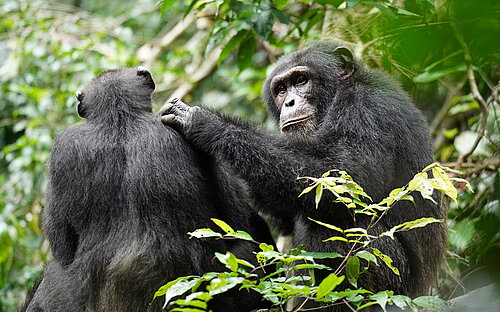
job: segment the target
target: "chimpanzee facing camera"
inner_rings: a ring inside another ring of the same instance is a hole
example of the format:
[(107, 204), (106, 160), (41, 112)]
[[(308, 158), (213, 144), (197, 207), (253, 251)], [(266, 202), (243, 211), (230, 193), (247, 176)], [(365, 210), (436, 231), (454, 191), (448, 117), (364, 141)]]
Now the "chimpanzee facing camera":
[[(364, 68), (355, 59), (347, 48), (331, 43), (318, 43), (281, 58), (265, 83), (263, 94), (270, 114), (280, 126), (281, 135), (258, 130), (246, 123), (204, 108), (188, 106), (175, 99), (161, 110), (163, 121), (179, 130), (191, 144), (227, 164), (245, 180), (259, 209), (293, 229), (294, 244), (304, 244), (309, 251), (337, 252), (346, 255), (350, 246), (341, 242), (322, 243), (322, 239), (329, 238), (327, 229), (307, 219), (312, 218), (346, 229), (354, 226), (353, 216), (345, 206), (325, 197), (321, 201), (315, 210), (314, 194), (298, 197), (306, 185), (296, 177), (319, 177), (325, 172), (332, 169), (346, 170), (377, 203), (387, 196), (391, 190), (405, 185), (414, 175), (432, 162), (431, 140), (426, 120), (402, 89), (384, 73)], [(397, 294), (415, 296), (427, 293), (435, 277), (445, 249), (446, 229), (444, 223), (436, 223), (411, 231), (396, 233), (393, 239), (386, 237), (374, 241), (372, 246), (389, 256), (400, 272), (400, 278), (384, 265), (371, 265), (368, 271), (360, 276), (357, 285), (371, 291), (393, 290)], [(373, 229), (374, 233), (379, 234), (399, 224), (425, 217), (444, 219), (445, 208), (415, 194), (415, 204), (405, 201), (398, 203)], [(371, 218), (357, 215), (356, 227), (367, 227)], [(325, 260), (330, 267), (339, 267), (340, 259)], [(336, 306), (322, 311), (351, 311), (346, 307)], [(315, 279), (320, 281), (330, 272), (318, 271)]]

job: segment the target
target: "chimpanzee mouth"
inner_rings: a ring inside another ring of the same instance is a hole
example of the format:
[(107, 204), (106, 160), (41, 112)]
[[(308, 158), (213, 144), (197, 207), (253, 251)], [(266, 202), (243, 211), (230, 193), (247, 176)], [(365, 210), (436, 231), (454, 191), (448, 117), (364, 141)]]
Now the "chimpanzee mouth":
[(296, 126), (301, 124), (312, 119), (314, 116), (311, 114), (307, 115), (303, 115), (293, 119), (289, 120), (288, 120), (280, 126), (282, 132), (284, 132), (288, 131)]

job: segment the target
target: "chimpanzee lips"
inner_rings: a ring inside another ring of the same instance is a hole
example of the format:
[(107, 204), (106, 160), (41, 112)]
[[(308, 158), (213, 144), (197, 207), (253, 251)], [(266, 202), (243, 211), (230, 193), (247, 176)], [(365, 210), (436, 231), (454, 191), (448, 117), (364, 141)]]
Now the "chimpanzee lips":
[(285, 132), (287, 129), (285, 128), (289, 128), (295, 126), (311, 119), (312, 117), (313, 119), (313, 115), (309, 114), (310, 115), (302, 115), (293, 119), (288, 120), (284, 122), (281, 126), (281, 131)]

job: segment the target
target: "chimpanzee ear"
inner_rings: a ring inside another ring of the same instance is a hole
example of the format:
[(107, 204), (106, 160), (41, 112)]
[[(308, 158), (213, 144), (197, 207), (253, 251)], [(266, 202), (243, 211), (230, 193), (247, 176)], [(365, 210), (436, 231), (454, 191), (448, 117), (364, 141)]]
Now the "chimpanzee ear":
[(78, 91), (76, 92), (77, 106), (77, 112), (80, 117), (84, 118), (88, 117), (85, 115), (87, 115), (82, 103), (83, 99), (83, 93), (82, 91)]
[(341, 79), (345, 79), (349, 77), (354, 73), (355, 69), (355, 63), (353, 55), (351, 51), (347, 48), (343, 46), (339, 46), (332, 51), (332, 54), (338, 57), (338, 58), (343, 64), (344, 70), (340, 75)]

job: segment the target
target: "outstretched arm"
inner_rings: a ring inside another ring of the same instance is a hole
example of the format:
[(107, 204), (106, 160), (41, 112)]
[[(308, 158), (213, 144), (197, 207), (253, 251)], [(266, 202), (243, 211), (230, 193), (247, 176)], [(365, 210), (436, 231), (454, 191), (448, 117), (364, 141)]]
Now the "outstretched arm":
[(247, 182), (254, 198), (262, 209), (273, 215), (284, 216), (296, 215), (300, 211), (290, 211), (304, 207), (311, 207), (311, 211), (308, 215), (313, 216), (315, 208), (313, 196), (305, 196), (298, 198), (298, 196), (307, 185), (301, 180), (296, 179), (302, 176), (319, 176), (326, 171), (335, 167), (331, 159), (328, 162), (314, 155), (327, 155), (314, 151), (303, 145), (294, 147), (294, 143), (280, 136), (260, 132), (238, 120), (223, 117), (212, 111), (198, 107), (190, 107), (175, 98), (161, 110), (163, 122), (179, 130), (185, 137), (189, 141), (198, 148), (225, 162)]

